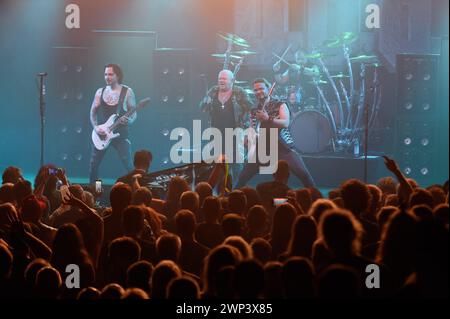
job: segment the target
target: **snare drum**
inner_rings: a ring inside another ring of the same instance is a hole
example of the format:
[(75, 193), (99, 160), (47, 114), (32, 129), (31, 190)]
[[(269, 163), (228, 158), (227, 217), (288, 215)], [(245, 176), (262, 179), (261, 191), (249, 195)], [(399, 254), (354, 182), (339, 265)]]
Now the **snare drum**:
[(307, 154), (315, 154), (324, 152), (332, 148), (333, 132), (331, 125), (327, 117), (319, 111), (312, 109), (308, 110), (305, 110), (297, 114), (294, 118), (289, 128), (291, 134), (294, 140), (295, 147), (301, 152)]

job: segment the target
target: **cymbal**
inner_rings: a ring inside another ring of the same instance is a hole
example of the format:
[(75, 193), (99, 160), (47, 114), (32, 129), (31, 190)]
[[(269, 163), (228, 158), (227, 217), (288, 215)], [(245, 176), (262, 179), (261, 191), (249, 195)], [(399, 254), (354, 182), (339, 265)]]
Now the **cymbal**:
[(329, 48), (335, 48), (340, 47), (343, 43), (341, 39), (342, 38), (335, 37), (334, 38), (326, 40), (323, 44), (325, 46)]
[(329, 82), (322, 80), (314, 80), (316, 81), (311, 81), (308, 83), (313, 84), (318, 84), (323, 85), (321, 84), (326, 84)]
[[(218, 58), (225, 58), (225, 54), (223, 53), (214, 53), (216, 54), (211, 54), (211, 56)], [(242, 59), (242, 57), (236, 55), (232, 55), (231, 53), (230, 57), (236, 59)]]
[(247, 55), (251, 55), (258, 54), (258, 53), (254, 51), (242, 50), (240, 51), (235, 51), (231, 52), (234, 54), (245, 55), (243, 56)]
[(306, 67), (303, 70), (304, 74), (308, 76), (315, 77), (321, 76), (320, 75), (320, 70), (318, 66), (314, 65), (314, 66), (310, 68)]
[(249, 43), (244, 39), (234, 34), (228, 33), (220, 33), (219, 31), (218, 36), (220, 37), (227, 41), (232, 41), (233, 44), (243, 47), (248, 48), (250, 47)]
[(305, 58), (314, 59), (324, 58), (329, 57), (335, 56), (336, 55), (321, 53), (323, 52), (316, 52), (318, 53), (307, 54), (306, 53)]
[(344, 44), (350, 44), (357, 40), (358, 39), (358, 35), (356, 33), (350, 32), (344, 32), (340, 37), (341, 42)]
[(332, 75), (331, 78), (335, 78), (340, 79), (345, 78), (349, 78), (349, 76), (347, 75), (345, 75), (341, 73), (340, 74)]
[(233, 82), (236, 84), (244, 84), (248, 83), (248, 81), (242, 80), (237, 80)]
[(361, 55), (359, 56), (358, 56), (350, 58), (350, 61), (355, 62), (363, 62), (368, 61), (373, 59), (377, 59), (377, 56), (371, 55), (373, 56)]

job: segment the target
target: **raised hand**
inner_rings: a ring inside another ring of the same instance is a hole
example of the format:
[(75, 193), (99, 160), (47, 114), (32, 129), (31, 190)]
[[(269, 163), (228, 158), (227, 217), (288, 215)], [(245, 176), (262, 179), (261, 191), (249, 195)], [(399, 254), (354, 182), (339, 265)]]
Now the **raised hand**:
[(279, 72), (281, 68), (281, 61), (277, 61), (273, 66), (273, 71), (275, 72)]
[(72, 194), (70, 193), (64, 198), (63, 203), (67, 205), (76, 206), (78, 207), (84, 203), (79, 199), (77, 198)]
[(396, 173), (400, 170), (398, 164), (392, 159), (387, 156), (383, 156), (385, 165), (388, 170), (394, 173)]
[(210, 104), (212, 103), (212, 99), (211, 97), (207, 95), (203, 100), (203, 104)]

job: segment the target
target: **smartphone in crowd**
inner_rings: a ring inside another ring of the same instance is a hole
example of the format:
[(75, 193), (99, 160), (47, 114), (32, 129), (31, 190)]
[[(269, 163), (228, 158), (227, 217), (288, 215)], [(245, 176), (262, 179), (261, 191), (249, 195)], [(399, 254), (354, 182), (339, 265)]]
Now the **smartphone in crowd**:
[(288, 199), (286, 198), (274, 198), (273, 201), (273, 206), (278, 206), (287, 202), (288, 202)]
[(98, 194), (102, 193), (102, 180), (96, 180), (95, 183), (95, 192)]

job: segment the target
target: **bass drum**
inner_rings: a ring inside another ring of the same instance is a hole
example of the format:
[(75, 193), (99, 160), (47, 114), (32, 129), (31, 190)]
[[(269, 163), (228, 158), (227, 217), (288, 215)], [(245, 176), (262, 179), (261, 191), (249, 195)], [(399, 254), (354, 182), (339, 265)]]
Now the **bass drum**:
[(331, 148), (332, 145), (333, 133), (330, 123), (326, 116), (316, 110), (305, 110), (296, 115), (289, 128), (291, 134), (294, 140), (294, 144), (297, 150), (305, 154), (315, 154), (324, 152)]

